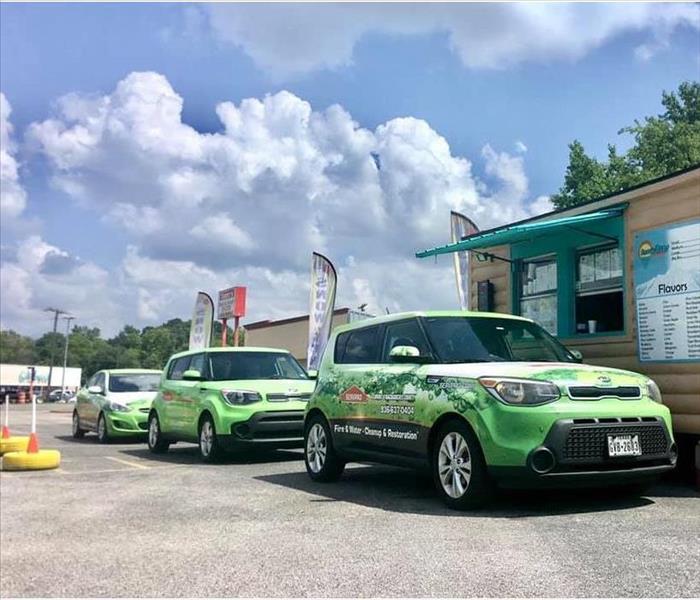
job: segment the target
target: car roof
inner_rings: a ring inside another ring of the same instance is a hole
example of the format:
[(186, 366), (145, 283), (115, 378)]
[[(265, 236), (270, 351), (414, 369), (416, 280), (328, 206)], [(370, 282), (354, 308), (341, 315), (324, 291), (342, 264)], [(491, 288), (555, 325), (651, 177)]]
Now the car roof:
[(201, 349), (183, 351), (172, 355), (169, 360), (170, 360), (192, 354), (197, 354), (205, 351), (208, 353), (233, 352), (269, 352), (289, 354), (291, 353), (287, 349), (268, 347), (240, 346), (238, 347), (213, 347)]
[(346, 331), (369, 326), (390, 323), (396, 321), (412, 318), (427, 317), (460, 317), (483, 318), (499, 318), (531, 322), (531, 320), (520, 316), (502, 313), (475, 311), (451, 310), (429, 310), (425, 311), (414, 311), (395, 313), (359, 320), (334, 328), (334, 333), (341, 333)]

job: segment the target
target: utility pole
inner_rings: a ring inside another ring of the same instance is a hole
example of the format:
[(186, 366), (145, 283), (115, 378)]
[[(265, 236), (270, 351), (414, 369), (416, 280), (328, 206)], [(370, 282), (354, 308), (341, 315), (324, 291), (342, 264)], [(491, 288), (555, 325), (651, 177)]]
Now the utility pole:
[[(46, 401), (50, 392), (52, 374), (55, 357), (55, 335), (52, 339), (50, 357), (49, 374), (44, 397)], [(53, 325), (53, 334), (56, 334), (57, 330), (58, 320), (59, 315), (64, 314), (68, 314), (64, 310), (50, 307), (43, 310), (46, 312), (54, 312)]]
[(67, 364), (68, 348), (69, 342), (70, 322), (76, 318), (72, 316), (64, 316), (63, 318), (66, 322), (66, 329), (64, 351), (63, 367), (62, 376), (62, 381), (61, 390), (62, 388), (61, 400), (65, 399), (64, 398), (65, 392), (65, 379)]

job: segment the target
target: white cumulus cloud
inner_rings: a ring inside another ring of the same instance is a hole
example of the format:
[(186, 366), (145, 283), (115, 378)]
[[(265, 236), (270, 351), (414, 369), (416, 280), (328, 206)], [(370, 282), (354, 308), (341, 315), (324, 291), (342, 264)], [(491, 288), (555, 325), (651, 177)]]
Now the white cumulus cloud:
[[(33, 246), (38, 258), (29, 265), (30, 248), (22, 249), (22, 260), (7, 261), (6, 273), (19, 269), (29, 286), (30, 307), (37, 308), (48, 278), (67, 282), (82, 269), (88, 276), (88, 287), (105, 286), (95, 297), (113, 309), (110, 328), (120, 320), (140, 324), (189, 314), (196, 289), (212, 292), (232, 284), (249, 285), (250, 318), (274, 318), (307, 311), (309, 289), (308, 270), (311, 251), (320, 251), (334, 259), (339, 271), (339, 304), (368, 304), (370, 312), (456, 305), (451, 263), (415, 260), (414, 252), (448, 240), (450, 210), (464, 212), (484, 228), (532, 215), (523, 158), (485, 145), (480, 160), (488, 177), (482, 181), (474, 175), (471, 160), (453, 154), (448, 141), (423, 120), (410, 117), (393, 118), (372, 130), (361, 127), (341, 105), (318, 111), (302, 98), (285, 91), (239, 103), (223, 102), (215, 108), (221, 123), (218, 131), (203, 134), (182, 121), (183, 100), (163, 75), (148, 72), (128, 74), (111, 93), (101, 96), (71, 94), (60, 99), (54, 116), (30, 126), (26, 135), (27, 146), (47, 157), (53, 184), (82, 206), (122, 229), (130, 241), (120, 268), (111, 270), (108, 284), (99, 269), (34, 239)], [(106, 295), (119, 299), (116, 308)]]
[(26, 205), (26, 193), (20, 181), (17, 161), (15, 157), (16, 149), (13, 133), (13, 127), (10, 121), (12, 109), (10, 104), (3, 93), (0, 93), (0, 219), (12, 219), (19, 216), (24, 210)]
[(697, 5), (689, 3), (670, 4), (654, 3), (482, 3), (354, 3), (212, 4), (207, 6), (211, 27), (218, 39), (239, 46), (261, 67), (275, 77), (283, 78), (322, 69), (335, 69), (352, 63), (354, 48), (363, 37), (372, 34), (407, 36), (444, 34), (450, 47), (467, 68), (500, 69), (531, 61), (575, 60), (619, 35), (629, 32), (644, 32), (651, 38), (637, 52), (638, 56), (649, 56), (666, 46), (671, 35), (680, 26), (700, 27), (700, 18)]

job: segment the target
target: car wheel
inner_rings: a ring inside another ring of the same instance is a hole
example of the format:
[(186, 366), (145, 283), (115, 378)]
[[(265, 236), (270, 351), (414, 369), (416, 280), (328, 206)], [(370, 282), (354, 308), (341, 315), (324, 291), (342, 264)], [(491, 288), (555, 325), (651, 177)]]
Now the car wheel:
[(97, 433), (98, 441), (102, 444), (107, 444), (110, 440), (106, 419), (103, 413), (100, 413), (98, 420), (97, 427)]
[(452, 509), (463, 510), (481, 507), (488, 499), (493, 489), (486, 467), (484, 457), (476, 437), (465, 423), (455, 419), (444, 424), (437, 433), (433, 448), (432, 465), (434, 483), (445, 504)]
[(73, 411), (72, 422), (72, 437), (75, 439), (79, 439), (83, 438), (85, 434), (85, 430), (80, 427), (80, 421), (79, 416), (77, 411)]
[(307, 472), (311, 479), (321, 482), (330, 482), (338, 480), (344, 471), (345, 463), (338, 455), (333, 445), (329, 427), (327, 421), (318, 414), (311, 417), (305, 430), (304, 451), (304, 458)]
[(200, 456), (203, 461), (209, 463), (217, 462), (221, 455), (221, 450), (217, 440), (216, 429), (212, 418), (208, 416), (201, 421), (199, 432), (199, 446)]
[(163, 438), (157, 414), (154, 412), (149, 416), (148, 433), (147, 441), (149, 449), (152, 453), (158, 454), (165, 453), (168, 449), (170, 444), (166, 441)]

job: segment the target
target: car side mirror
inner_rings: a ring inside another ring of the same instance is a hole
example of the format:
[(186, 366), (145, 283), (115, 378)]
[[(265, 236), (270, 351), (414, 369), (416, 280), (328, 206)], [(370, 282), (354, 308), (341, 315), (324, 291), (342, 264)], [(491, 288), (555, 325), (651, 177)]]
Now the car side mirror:
[(422, 355), (417, 347), (408, 345), (399, 345), (393, 347), (390, 351), (389, 355), (391, 362), (410, 363), (424, 363), (429, 361), (430, 357)]
[(182, 379), (186, 381), (201, 381), (203, 379), (199, 370), (191, 369), (183, 372)]
[(318, 376), (318, 372), (319, 371), (311, 369), (313, 370), (307, 370), (307, 374), (309, 378), (309, 379), (316, 380)]
[(93, 385), (88, 387), (87, 391), (92, 394), (97, 394), (101, 395), (104, 394), (104, 390), (102, 386), (97, 385)]
[(583, 361), (583, 357), (582, 353), (578, 350), (574, 349), (568, 349), (569, 353), (573, 357), (574, 361), (578, 363), (582, 363)]

